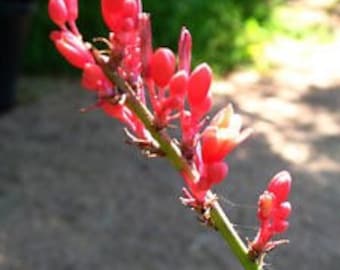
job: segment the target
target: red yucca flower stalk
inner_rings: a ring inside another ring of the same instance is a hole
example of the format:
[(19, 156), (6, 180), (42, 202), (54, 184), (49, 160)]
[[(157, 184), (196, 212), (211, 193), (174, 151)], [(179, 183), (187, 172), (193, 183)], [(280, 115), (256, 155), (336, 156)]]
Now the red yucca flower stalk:
[[(186, 185), (181, 202), (200, 213), (201, 220), (219, 230), (245, 269), (262, 269), (262, 263), (257, 259), (278, 244), (270, 240), (275, 234), (285, 231), (288, 227), (287, 218), (290, 212), (290, 204), (286, 201), (291, 181), (288, 173), (284, 172), (274, 177), (265, 193), (260, 196), (258, 216), (260, 221), (260, 230), (254, 241), (247, 248), (233, 228), (217, 201), (217, 196), (212, 193), (211, 188), (226, 178), (229, 169), (225, 159), (233, 150), (251, 134), (251, 129), (242, 129), (242, 117), (234, 112), (232, 105), (222, 108), (207, 124), (207, 117), (212, 105), (211, 89), (212, 71), (208, 64), (202, 63), (192, 69), (191, 64), (192, 39), (189, 31), (183, 26), (180, 36), (177, 55), (170, 49), (165, 47), (153, 49), (149, 14), (142, 12), (142, 3), (138, 0), (101, 0), (102, 16), (110, 32), (107, 38), (96, 38), (95, 41), (103, 43), (107, 48), (99, 50), (92, 44), (84, 41), (76, 25), (78, 14), (78, 4), (76, 0), (50, 0), (48, 6), (49, 17), (60, 29), (51, 33), (50, 37), (60, 54), (71, 64), (82, 71), (82, 86), (97, 95), (97, 101), (94, 107), (100, 108), (108, 115), (119, 120), (124, 126), (130, 142), (137, 145), (146, 156), (166, 156), (183, 177)], [(176, 125), (181, 133), (178, 138), (172, 137), (169, 128)]]

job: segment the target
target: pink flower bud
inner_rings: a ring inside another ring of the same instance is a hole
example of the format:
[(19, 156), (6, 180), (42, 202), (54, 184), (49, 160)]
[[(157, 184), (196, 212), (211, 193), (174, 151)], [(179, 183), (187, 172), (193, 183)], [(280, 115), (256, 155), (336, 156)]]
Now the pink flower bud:
[(77, 20), (78, 14), (78, 0), (64, 0), (68, 11), (68, 21), (73, 22)]
[(141, 52), (142, 74), (144, 78), (149, 79), (150, 76), (149, 65), (152, 55), (153, 51), (152, 44), (152, 33), (151, 28), (150, 15), (145, 13), (142, 13), (139, 18), (139, 30), (141, 42)]
[(196, 200), (197, 203), (201, 203), (204, 202), (207, 193), (213, 185), (219, 183), (225, 178), (228, 173), (228, 165), (223, 162), (215, 162), (217, 163), (206, 164), (204, 169), (205, 173), (196, 181), (191, 180), (193, 179), (188, 179), (188, 176), (183, 173), (182, 174), (191, 192), (192, 197)]
[(258, 218), (260, 222), (260, 227), (256, 237), (249, 245), (251, 255), (252, 253), (257, 258), (263, 253), (270, 251), (272, 248), (281, 243), (280, 241), (271, 241), (271, 238), (277, 234), (285, 232), (289, 226), (287, 219), (291, 212), (291, 205), (288, 201), (284, 201), (288, 196), (291, 185), (291, 178), (288, 172), (282, 171), (273, 177), (268, 186), (267, 190), (259, 197), (258, 210)]
[(68, 12), (67, 7), (64, 1), (65, 0), (50, 0), (48, 4), (48, 10), (49, 16), (54, 23), (60, 27), (63, 27), (65, 24), (68, 18)]
[(273, 177), (271, 181), (269, 182), (267, 190), (275, 194), (276, 197), (279, 202), (282, 202), (287, 200), (291, 187), (291, 178), (290, 174), (286, 171), (281, 171)]
[(190, 105), (192, 108), (199, 104), (203, 102), (208, 94), (210, 87), (212, 79), (212, 72), (210, 67), (205, 63), (203, 63), (196, 67), (194, 71), (191, 73), (188, 84), (188, 101)]
[(197, 122), (210, 111), (211, 108), (213, 103), (212, 100), (212, 98), (210, 94), (209, 93), (201, 103), (194, 105), (196, 106), (192, 108), (192, 115), (193, 117)]
[(102, 70), (98, 65), (91, 63), (86, 63), (83, 70), (82, 80), (81, 83), (83, 87), (89, 90), (107, 90), (104, 88), (108, 87), (112, 88), (112, 85), (110, 81), (108, 81)]
[(101, 0), (101, 5), (103, 14), (105, 14), (108, 16), (112, 15), (112, 13), (118, 13), (122, 11), (124, 6), (125, 0)]
[(171, 78), (169, 83), (170, 93), (172, 96), (177, 96), (184, 97), (187, 91), (188, 76), (186, 72), (182, 70), (180, 71), (179, 71), (175, 74)]
[(183, 70), (188, 74), (190, 73), (191, 61), (192, 40), (190, 33), (184, 26), (181, 31), (178, 48), (178, 68), (179, 70)]
[(135, 131), (137, 127), (137, 123), (132, 120), (133, 118), (132, 112), (125, 106), (120, 104), (114, 104), (107, 102), (102, 102), (101, 107), (106, 114), (114, 118), (115, 118), (124, 124), (125, 124), (133, 131)]
[(167, 48), (158, 48), (154, 53), (151, 59), (150, 66), (151, 77), (152, 77), (156, 84), (158, 86), (162, 88), (166, 86), (167, 85), (175, 70), (175, 56), (171, 50)]
[(182, 143), (185, 145), (192, 145), (194, 136), (197, 132), (197, 129), (193, 121), (191, 112), (187, 110), (183, 110), (185, 111), (182, 111), (180, 122), (181, 123), (182, 137)]
[(141, 13), (143, 8), (142, 7), (142, 0), (136, 0), (137, 10), (138, 13)]
[(275, 216), (276, 218), (281, 219), (286, 219), (290, 216), (291, 212), (291, 206), (290, 202), (286, 201), (282, 203), (281, 203), (276, 211)]
[(122, 15), (125, 17), (132, 17), (132, 18), (136, 17), (138, 11), (137, 8), (137, 4), (135, 0), (125, 0), (123, 6), (122, 11)]
[(103, 17), (106, 24), (112, 32), (118, 34), (122, 32), (127, 32), (136, 29), (138, 20), (138, 14), (140, 11), (140, 3), (135, 0), (102, 0), (101, 3)]
[(289, 222), (285, 220), (276, 220), (273, 222), (272, 229), (274, 233), (281, 233), (285, 232), (288, 228), (289, 226)]
[(258, 206), (258, 218), (263, 221), (264, 220), (269, 218), (272, 214), (274, 207), (274, 199), (273, 194), (266, 191), (259, 197)]
[(50, 36), (50, 37), (54, 42), (57, 49), (60, 53), (69, 63), (78, 68), (83, 69), (86, 63), (94, 63), (94, 59), (86, 45), (81, 39), (80, 37), (76, 36), (70, 32), (62, 31), (53, 31)]
[(117, 33), (115, 32), (119, 31), (120, 25), (121, 13), (123, 9), (124, 4), (125, 0), (101, 0), (101, 7), (103, 18), (106, 24), (111, 31)]
[(228, 165), (224, 162), (214, 162), (216, 163), (207, 164), (206, 167), (206, 180), (209, 184), (209, 190), (211, 186), (211, 185), (220, 183), (227, 175), (228, 173)]

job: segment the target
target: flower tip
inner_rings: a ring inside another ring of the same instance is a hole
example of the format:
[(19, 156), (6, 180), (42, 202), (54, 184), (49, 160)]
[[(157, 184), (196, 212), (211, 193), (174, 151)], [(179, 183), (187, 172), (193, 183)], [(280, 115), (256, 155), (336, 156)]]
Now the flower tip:
[(68, 21), (71, 22), (75, 22), (77, 20), (78, 16), (78, 0), (64, 0), (68, 11)]
[(281, 171), (273, 177), (271, 181), (269, 182), (267, 190), (275, 194), (275, 195), (280, 201), (284, 201), (287, 200), (291, 187), (292, 180), (291, 176), (288, 171)]
[(50, 0), (48, 4), (48, 12), (49, 16), (53, 22), (57, 25), (61, 27), (66, 23), (68, 16), (68, 12), (67, 7), (64, 1), (60, 0)]

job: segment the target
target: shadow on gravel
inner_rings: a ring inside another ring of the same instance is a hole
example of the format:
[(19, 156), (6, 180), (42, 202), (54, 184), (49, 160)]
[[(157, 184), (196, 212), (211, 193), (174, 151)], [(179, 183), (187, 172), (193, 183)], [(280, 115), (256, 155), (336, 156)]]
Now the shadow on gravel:
[(309, 90), (305, 95), (301, 97), (301, 102), (305, 103), (310, 106), (318, 108), (322, 108), (332, 113), (336, 113), (339, 114), (338, 109), (339, 111), (340, 105), (340, 85), (336, 85), (325, 89), (315, 86), (311, 86)]

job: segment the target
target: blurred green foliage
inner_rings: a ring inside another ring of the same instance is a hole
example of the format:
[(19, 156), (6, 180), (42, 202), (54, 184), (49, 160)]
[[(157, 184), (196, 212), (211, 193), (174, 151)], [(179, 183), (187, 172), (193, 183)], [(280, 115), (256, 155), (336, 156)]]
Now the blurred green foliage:
[[(193, 38), (193, 58), (194, 64), (204, 61), (209, 62), (218, 74), (222, 74), (241, 63), (247, 62), (250, 58), (249, 47), (256, 37), (258, 29), (248, 25), (264, 25), (270, 17), (271, 12), (279, 0), (201, 0), (162, 1), (152, 0), (143, 0), (144, 10), (151, 13), (154, 41), (154, 46), (167, 46), (176, 51), (179, 33), (182, 25), (187, 26), (192, 34)], [(48, 37), (50, 31), (57, 28), (49, 21), (47, 14), (47, 0), (38, 0), (38, 9), (33, 18), (33, 23), (25, 57), (25, 73), (60, 73), (71, 72), (72, 68), (58, 55)], [(102, 21), (100, 13), (100, 1), (88, 0), (79, 0), (80, 14), (78, 25), (86, 40), (96, 36), (106, 36), (107, 31)], [(249, 29), (255, 29), (255, 33), (249, 33)]]

